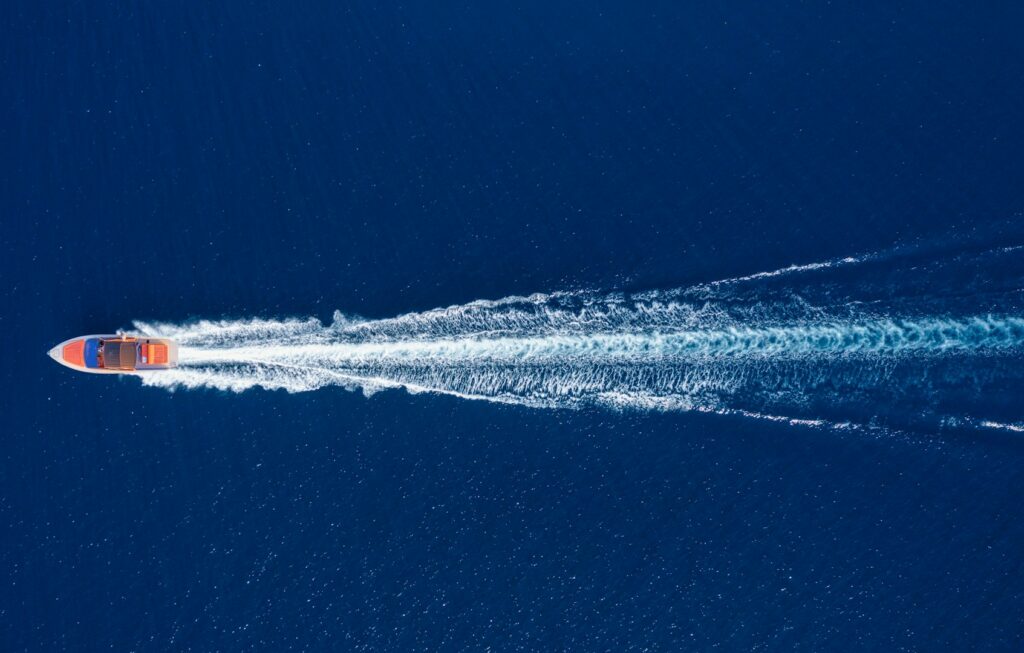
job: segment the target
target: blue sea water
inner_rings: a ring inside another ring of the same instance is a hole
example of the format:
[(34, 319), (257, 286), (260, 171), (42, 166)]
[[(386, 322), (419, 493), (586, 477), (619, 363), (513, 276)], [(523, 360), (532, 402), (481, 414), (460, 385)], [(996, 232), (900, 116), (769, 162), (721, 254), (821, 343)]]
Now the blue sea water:
[[(742, 2), (720, 7), (667, 3), (275, 3), (232, 1), (204, 3), (8, 2), (1, 7), (0, 211), (3, 449), (0, 467), (0, 641), (5, 651), (360, 650), (381, 651), (1020, 650), (1022, 643), (1024, 440), (1022, 306), (1024, 50), (1021, 7), (940, 2), (853, 6)], [(136, 321), (218, 341), (192, 349), (189, 369), (171, 388), (73, 373), (45, 358), (48, 347), (74, 335), (135, 328)], [(204, 319), (234, 328), (290, 318), (317, 320), (278, 339), (221, 337)], [(670, 356), (659, 344), (592, 346), (606, 333), (677, 338)], [(721, 284), (714, 282), (818, 263), (827, 265)], [(480, 309), (477, 300), (534, 296)], [(430, 323), (424, 310), (457, 306)], [(395, 344), (422, 348), (396, 360)], [(690, 370), (708, 371), (695, 394)], [(670, 303), (671, 318), (648, 317)]]

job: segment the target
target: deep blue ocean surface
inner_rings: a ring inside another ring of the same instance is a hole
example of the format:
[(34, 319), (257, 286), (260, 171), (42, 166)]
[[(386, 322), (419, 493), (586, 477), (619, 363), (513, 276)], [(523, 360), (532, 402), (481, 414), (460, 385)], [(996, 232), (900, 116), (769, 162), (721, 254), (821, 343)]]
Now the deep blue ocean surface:
[[(934, 1), (854, 6), (807, 3), (521, 3), (15, 2), (0, 5), (0, 329), (3, 339), (0, 487), (0, 648), (9, 651), (1019, 651), (1024, 643), (1024, 358), (1021, 354), (1024, 264), (1024, 8)], [(71, 336), (132, 328), (134, 323), (180, 329), (191, 361), (174, 389), (72, 372), (46, 358), (48, 348)], [(319, 320), (284, 336), (232, 342), (215, 329), (292, 318)], [(535, 293), (570, 293), (449, 311), (435, 322), (373, 320)], [(712, 282), (821, 262), (825, 265), (717, 285)]]

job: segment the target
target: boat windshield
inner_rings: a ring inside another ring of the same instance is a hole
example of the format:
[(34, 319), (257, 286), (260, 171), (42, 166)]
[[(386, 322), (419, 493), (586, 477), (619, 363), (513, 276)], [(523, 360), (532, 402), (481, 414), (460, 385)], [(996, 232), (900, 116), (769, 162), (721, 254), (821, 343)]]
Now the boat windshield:
[(118, 339), (103, 340), (103, 368), (110, 369), (134, 370), (136, 366), (137, 346), (137, 342), (133, 340), (129, 341)]

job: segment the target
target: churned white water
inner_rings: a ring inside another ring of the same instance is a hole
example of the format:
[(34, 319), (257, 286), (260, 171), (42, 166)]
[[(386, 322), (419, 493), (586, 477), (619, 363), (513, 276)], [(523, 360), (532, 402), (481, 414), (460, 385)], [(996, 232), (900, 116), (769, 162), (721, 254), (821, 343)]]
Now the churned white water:
[[(175, 388), (206, 387), (238, 392), (256, 387), (301, 392), (332, 386), (361, 390), (368, 395), (387, 387), (540, 407), (575, 407), (595, 405), (644, 410), (689, 410), (721, 412), (812, 424), (823, 423), (812, 411), (813, 406), (858, 402), (861, 413), (874, 401), (956, 391), (969, 367), (972, 379), (1001, 373), (1024, 347), (1024, 313), (992, 311), (971, 313), (929, 314), (909, 301), (905, 313), (859, 301), (813, 302), (799, 296), (763, 301), (738, 300), (730, 289), (871, 260), (853, 257), (754, 274), (686, 289), (633, 294), (580, 292), (546, 294), (482, 301), (373, 321), (336, 313), (331, 324), (314, 319), (194, 321), (182, 324), (136, 322), (138, 332), (174, 338), (180, 343), (180, 366), (172, 371), (139, 375), (145, 384)], [(777, 410), (794, 411), (803, 417), (775, 417)]]

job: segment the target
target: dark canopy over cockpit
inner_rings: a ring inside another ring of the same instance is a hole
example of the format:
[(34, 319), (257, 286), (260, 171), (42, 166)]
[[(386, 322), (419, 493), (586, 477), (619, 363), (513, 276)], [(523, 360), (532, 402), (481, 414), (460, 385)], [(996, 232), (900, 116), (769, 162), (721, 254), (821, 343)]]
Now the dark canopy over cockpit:
[(124, 341), (117, 339), (115, 340), (105, 340), (103, 344), (103, 368), (110, 369), (134, 370), (136, 366), (137, 346), (136, 341)]

